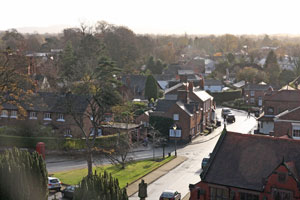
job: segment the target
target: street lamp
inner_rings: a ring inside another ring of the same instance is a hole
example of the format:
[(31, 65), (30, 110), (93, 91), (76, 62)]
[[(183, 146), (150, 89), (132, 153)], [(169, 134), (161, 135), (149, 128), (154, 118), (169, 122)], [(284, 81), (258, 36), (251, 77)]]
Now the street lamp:
[(176, 131), (177, 127), (175, 123), (173, 126), (173, 127), (175, 138), (174, 136), (175, 140), (175, 157), (177, 157), (177, 142), (176, 135), (177, 137)]

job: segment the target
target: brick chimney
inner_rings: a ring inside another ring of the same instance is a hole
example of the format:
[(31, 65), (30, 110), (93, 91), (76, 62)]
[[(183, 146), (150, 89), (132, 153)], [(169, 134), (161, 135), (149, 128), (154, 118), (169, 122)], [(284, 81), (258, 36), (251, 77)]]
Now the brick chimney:
[(189, 92), (193, 92), (194, 86), (193, 82), (191, 80), (188, 84), (188, 88)]
[(189, 91), (187, 90), (178, 90), (177, 93), (177, 98), (178, 102), (179, 100), (183, 102), (184, 103), (189, 103)]
[(186, 74), (182, 74), (181, 76), (180, 74), (180, 82), (185, 83), (187, 83), (187, 75)]
[(204, 90), (204, 85), (205, 85), (203, 76), (201, 75), (200, 74), (199, 86), (201, 90)]

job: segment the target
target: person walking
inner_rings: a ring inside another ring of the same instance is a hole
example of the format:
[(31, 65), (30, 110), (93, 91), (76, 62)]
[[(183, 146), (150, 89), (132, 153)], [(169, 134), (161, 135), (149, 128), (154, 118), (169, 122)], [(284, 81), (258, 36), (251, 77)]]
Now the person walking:
[(248, 113), (247, 118), (250, 118), (250, 114), (251, 114), (249, 109), (248, 108)]

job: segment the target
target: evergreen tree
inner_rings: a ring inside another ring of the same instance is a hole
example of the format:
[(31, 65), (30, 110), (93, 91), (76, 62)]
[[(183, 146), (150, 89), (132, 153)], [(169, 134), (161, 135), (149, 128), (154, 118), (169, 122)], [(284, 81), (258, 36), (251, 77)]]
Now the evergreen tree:
[(36, 152), (32, 154), (26, 151), (19, 151), (18, 149), (14, 149), (5, 152), (4, 154), (0, 156), (0, 199), (11, 200), (48, 200), (48, 190), (47, 186), (48, 182), (47, 178), (48, 176), (45, 163), (42, 157)]
[(64, 50), (63, 54), (61, 55), (59, 67), (60, 76), (64, 79), (68, 81), (76, 80), (78, 78), (78, 74), (76, 68), (76, 64), (77, 60), (74, 52), (73, 49), (71, 42), (68, 42), (67, 45)]
[(78, 188), (76, 188), (74, 195), (74, 200), (91, 200), (89, 199), (98, 200), (128, 200), (128, 197), (125, 188), (121, 189), (119, 186), (118, 179), (112, 177), (111, 174), (108, 174), (105, 172), (102, 174), (97, 175), (96, 171), (94, 172), (96, 173), (91, 176), (87, 176), (83, 178)]
[(148, 75), (145, 86), (145, 98), (149, 100), (149, 101), (153, 98), (155, 101), (158, 97), (158, 87), (155, 79), (152, 75)]
[(264, 67), (269, 77), (269, 82), (273, 84), (274, 84), (278, 83), (278, 79), (280, 74), (280, 68), (277, 61), (277, 57), (273, 50), (271, 51), (270, 51), (267, 57)]

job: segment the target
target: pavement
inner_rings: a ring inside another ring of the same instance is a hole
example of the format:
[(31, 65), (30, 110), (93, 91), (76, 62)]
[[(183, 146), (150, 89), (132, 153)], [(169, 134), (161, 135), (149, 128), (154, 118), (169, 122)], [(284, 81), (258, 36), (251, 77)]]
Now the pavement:
[(160, 167), (146, 175), (140, 179), (131, 184), (126, 188), (127, 192), (127, 194), (129, 197), (133, 195), (138, 192), (138, 186), (142, 179), (149, 185), (150, 184), (161, 177), (166, 174), (171, 170), (175, 168), (185, 161), (187, 158), (183, 156), (177, 156), (177, 157)]

